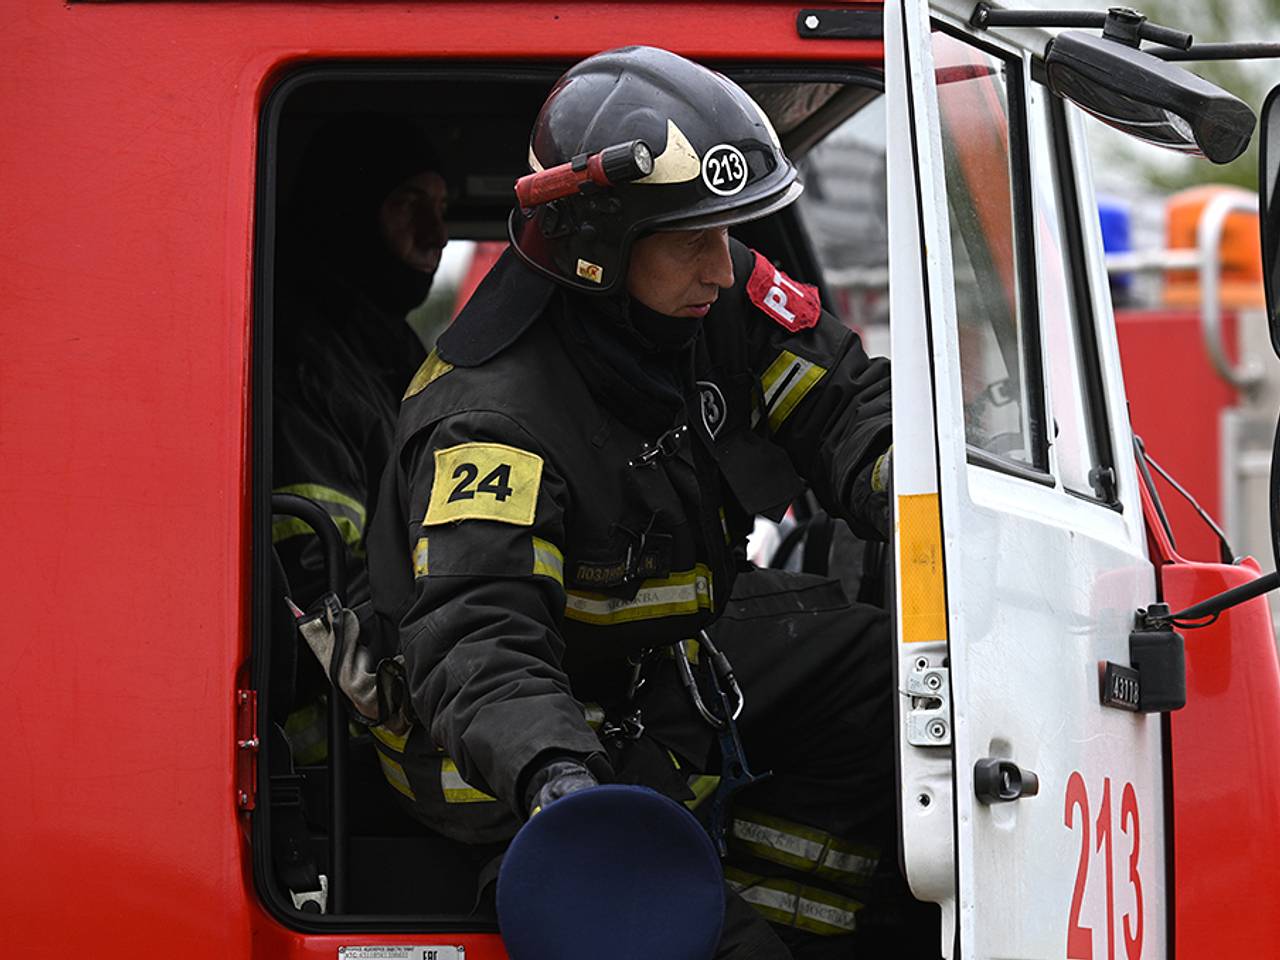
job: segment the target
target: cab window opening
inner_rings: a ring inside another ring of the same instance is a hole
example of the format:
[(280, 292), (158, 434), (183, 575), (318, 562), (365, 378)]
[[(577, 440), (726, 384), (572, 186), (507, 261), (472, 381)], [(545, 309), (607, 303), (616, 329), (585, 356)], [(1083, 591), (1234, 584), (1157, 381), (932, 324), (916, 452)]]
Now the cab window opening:
[(1118, 488), (1094, 314), (1085, 259), (1081, 217), (1086, 216), (1080, 209), (1070, 145), (1066, 103), (1038, 82), (1037, 89), (1042, 100), (1048, 140), (1048, 158), (1054, 169), (1055, 201), (1061, 233), (1061, 259), (1067, 282), (1071, 309), (1069, 313), (1078, 385), (1084, 416), (1078, 428), (1084, 436), (1085, 449), (1080, 461), (1084, 469), (1069, 481), (1064, 476), (1064, 487), (1069, 493), (1103, 503), (1114, 509), (1120, 509)]
[(990, 52), (942, 30), (934, 30), (933, 41), (950, 224), (967, 440), (972, 461), (1049, 484), (1044, 412), (1034, 262), (1030, 221), (1029, 165), (1021, 61)]
[[(281, 868), (290, 847), (319, 874), (332, 874), (329, 829), (333, 791), (323, 729), (329, 698), (315, 655), (281, 627), (279, 574), (306, 565), (282, 549), (308, 537), (299, 520), (272, 515), (274, 455), (293, 414), (315, 412), (282, 399), (293, 360), (287, 338), (305, 327), (307, 317), (284, 317), (298, 306), (284, 274), (304, 246), (296, 229), (287, 228), (287, 208), (317, 161), (308, 152), (335, 118), (354, 115), (409, 122), (429, 145), (445, 193), (409, 189), (442, 210), (448, 238), (429, 294), (404, 314), (425, 353), (505, 245), (511, 184), (526, 171), (528, 129), (558, 70), (516, 66), (509, 71), (321, 66), (297, 73), (275, 92), (263, 115), (255, 392), (255, 647), (255, 671), (272, 731), (264, 740), (254, 834), (258, 886), (278, 918), (299, 929), (390, 928), (411, 918), (415, 929), (492, 929), (493, 915), (476, 907), (472, 883), (496, 853), (482, 846), (464, 851), (406, 816), (377, 733), (353, 723), (347, 765), (347, 864), (345, 913), (317, 915), (297, 905), (297, 872)], [(867, 338), (870, 353), (887, 353), (887, 259), (884, 202), (883, 103), (878, 80), (843, 69), (771, 79), (769, 67), (743, 68), (744, 82), (765, 107), (785, 145), (791, 145), (814, 189), (805, 205), (734, 231), (798, 279), (819, 286), (842, 320)], [(345, 493), (291, 482), (292, 492), (321, 501), (351, 550), (349, 583), (360, 582), (359, 534), (373, 506)], [(862, 596), (882, 595), (885, 556), (870, 558), (842, 539), (832, 548), (815, 535), (813, 549)], [(315, 606), (318, 590), (294, 598), (302, 608)], [(854, 212), (851, 217), (823, 217), (832, 208)], [(322, 268), (303, 262), (299, 275)]]

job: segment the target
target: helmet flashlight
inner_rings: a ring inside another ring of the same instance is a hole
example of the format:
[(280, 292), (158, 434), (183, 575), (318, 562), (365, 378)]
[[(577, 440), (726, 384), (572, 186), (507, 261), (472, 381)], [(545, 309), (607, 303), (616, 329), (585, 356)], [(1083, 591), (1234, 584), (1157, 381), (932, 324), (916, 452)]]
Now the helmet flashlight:
[(644, 140), (637, 139), (607, 147), (594, 154), (582, 154), (563, 164), (526, 175), (516, 182), (515, 191), (520, 207), (527, 209), (575, 194), (588, 182), (604, 187), (636, 180), (652, 173), (654, 164), (652, 150)]

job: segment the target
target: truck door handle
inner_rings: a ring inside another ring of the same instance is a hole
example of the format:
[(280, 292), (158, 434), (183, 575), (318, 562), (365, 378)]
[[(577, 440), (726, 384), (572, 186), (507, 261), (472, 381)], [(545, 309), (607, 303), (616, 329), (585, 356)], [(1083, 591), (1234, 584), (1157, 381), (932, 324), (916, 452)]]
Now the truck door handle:
[(995, 758), (984, 758), (977, 761), (974, 768), (974, 790), (979, 801), (985, 804), (1009, 802), (1039, 794), (1039, 781), (1037, 775), (1031, 771), (1022, 769), (1011, 760)]

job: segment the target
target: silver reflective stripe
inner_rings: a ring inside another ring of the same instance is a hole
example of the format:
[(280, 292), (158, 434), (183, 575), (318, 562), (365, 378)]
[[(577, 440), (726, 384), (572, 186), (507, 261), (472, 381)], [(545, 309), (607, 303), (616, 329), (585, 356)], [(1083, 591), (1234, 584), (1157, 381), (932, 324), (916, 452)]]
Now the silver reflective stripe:
[(816, 364), (784, 351), (781, 358), (786, 360), (772, 378), (766, 377), (772, 381), (764, 383), (764, 397), (767, 410), (772, 410), (783, 397), (802, 380), (804, 376)]
[(788, 915), (795, 915), (796, 895), (759, 886), (752, 886), (729, 880), (729, 884), (746, 901), (753, 904), (766, 907)]
[(376, 751), (383, 774), (392, 787), (413, 801), (417, 799), (410, 785), (403, 767), (380, 751)]
[(533, 574), (549, 577), (563, 586), (563, 556), (560, 550), (548, 541), (533, 536), (532, 540), (533, 552)]
[(856, 931), (857, 923), (856, 911), (862, 906), (858, 902), (801, 886), (792, 881), (754, 877), (731, 870), (726, 870), (726, 883), (770, 921), (826, 935), (835, 935)]
[(750, 843), (761, 844), (813, 863), (817, 865), (822, 855), (824, 844), (747, 820), (735, 819), (732, 824), (731, 835)]
[(849, 931), (856, 930), (856, 913), (833, 905), (824, 903), (804, 897), (800, 897), (797, 913), (798, 917), (803, 917), (843, 929)]
[[(353, 547), (359, 545), (362, 540), (366, 522), (366, 508), (358, 500), (338, 490), (318, 484), (307, 483), (285, 485), (274, 489), (272, 493), (294, 494), (319, 502), (331, 517), (347, 543)], [(313, 534), (311, 527), (298, 517), (277, 516), (273, 518), (272, 534), (274, 543), (295, 536)]]
[(761, 376), (761, 384), (771, 429), (776, 431), (810, 390), (828, 372), (825, 368), (783, 349)]
[(566, 593), (566, 617), (590, 623), (609, 624), (690, 614), (713, 607), (710, 571), (705, 565), (699, 565), (693, 570), (674, 574), (667, 578), (645, 580), (633, 600), (627, 600), (571, 590)]
[(856, 887), (873, 875), (879, 861), (878, 852), (870, 848), (863, 849), (828, 832), (771, 815), (738, 809), (729, 829), (731, 838), (739, 842), (751, 856), (807, 873), (812, 873)]
[(868, 878), (873, 874), (878, 863), (878, 859), (866, 856), (829, 849), (822, 865), (844, 873), (854, 874), (860, 877)]
[(453, 760), (448, 758), (442, 758), (440, 773), (441, 785), (444, 798), (447, 803), (492, 802), (494, 798), (469, 784), (461, 777)]

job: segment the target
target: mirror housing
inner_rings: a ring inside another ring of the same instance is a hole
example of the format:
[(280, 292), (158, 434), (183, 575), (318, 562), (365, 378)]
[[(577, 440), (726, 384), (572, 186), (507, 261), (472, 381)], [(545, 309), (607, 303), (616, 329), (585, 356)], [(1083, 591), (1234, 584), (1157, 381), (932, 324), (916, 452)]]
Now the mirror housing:
[[(1280, 307), (1277, 303), (1277, 296), (1280, 292), (1280, 251), (1278, 245), (1280, 226), (1280, 116), (1280, 85), (1268, 92), (1261, 111), (1261, 134), (1258, 177), (1259, 189), (1259, 220), (1261, 235), (1264, 286), (1269, 333), (1274, 352), (1280, 358)], [(1280, 571), (1280, 420), (1278, 420), (1273, 445), (1269, 490), (1271, 535), (1274, 561)]]
[(1052, 40), (1045, 55), (1048, 84), (1052, 92), (1072, 101), (1102, 121), (1133, 136), (1159, 146), (1204, 157), (1216, 163), (1228, 163), (1245, 151), (1255, 124), (1254, 114), (1243, 101), (1188, 71), (1115, 40), (1070, 30)]
[(1270, 91), (1264, 102), (1261, 113), (1258, 181), (1259, 197), (1259, 216), (1265, 296), (1271, 342), (1275, 352), (1280, 358), (1280, 306), (1277, 302), (1277, 296), (1280, 292), (1280, 249), (1277, 249), (1280, 238), (1280, 141), (1280, 85)]

